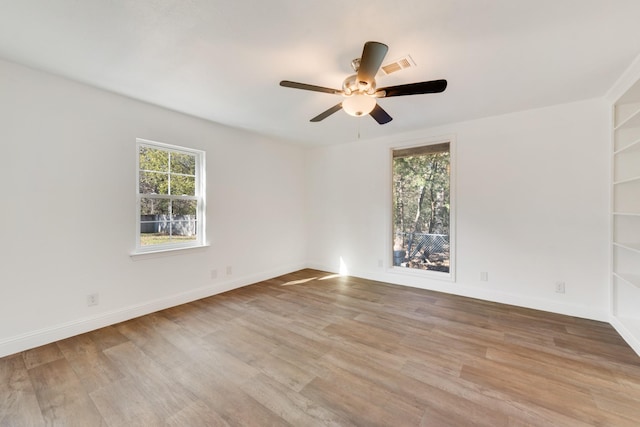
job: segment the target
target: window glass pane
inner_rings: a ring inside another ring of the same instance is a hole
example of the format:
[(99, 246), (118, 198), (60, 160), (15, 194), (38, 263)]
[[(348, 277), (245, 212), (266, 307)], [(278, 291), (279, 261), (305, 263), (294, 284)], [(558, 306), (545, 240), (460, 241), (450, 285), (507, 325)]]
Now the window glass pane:
[(169, 154), (166, 150), (162, 150), (148, 147), (141, 146), (139, 153), (139, 170), (155, 171), (168, 172), (169, 158)]
[(168, 174), (155, 172), (139, 171), (139, 190), (140, 194), (167, 194), (169, 184), (168, 179)]
[(162, 223), (145, 223), (147, 228), (154, 231), (148, 232), (142, 232), (142, 225), (141, 223), (140, 245), (142, 246), (159, 245), (171, 243), (173, 242), (167, 228), (162, 231)]
[(147, 198), (142, 197), (140, 205), (141, 207), (141, 215), (169, 215), (169, 199)]
[(191, 240), (195, 240), (197, 236), (197, 232), (196, 223), (195, 217), (182, 216), (178, 216), (179, 220), (173, 221), (171, 225), (172, 227), (172, 237), (176, 240), (180, 241)]
[(168, 227), (162, 225), (168, 223), (169, 219), (169, 209), (170, 203), (168, 199), (142, 198), (140, 204), (140, 221), (141, 245), (157, 244), (157, 237), (163, 235), (168, 235)]
[(176, 173), (190, 175), (195, 175), (196, 161), (195, 155), (178, 153), (171, 153), (171, 166), (170, 173)]
[(416, 149), (394, 150), (393, 163), (393, 236), (394, 240), (393, 255), (393, 266), (436, 271), (448, 273), (450, 268), (450, 242), (449, 238), (450, 216), (450, 161), (449, 144), (439, 144), (434, 146), (420, 147)]
[(196, 219), (197, 219), (197, 200), (174, 200), (172, 206), (173, 234), (177, 239), (186, 240), (195, 239), (197, 235)]
[(195, 218), (197, 210), (197, 200), (174, 200), (172, 206), (172, 212), (175, 217), (182, 215), (189, 215)]
[(195, 196), (195, 177), (191, 176), (177, 175), (171, 174), (171, 195), (182, 195)]
[(161, 221), (144, 223), (146, 228), (148, 228), (149, 232), (142, 232), (142, 223), (141, 228), (140, 242), (142, 246), (153, 245), (157, 245), (186, 242), (197, 240), (197, 222), (193, 219), (184, 219), (186, 220), (168, 221)]
[(171, 243), (171, 236), (172, 232), (170, 212), (170, 201), (167, 199), (141, 198), (141, 204), (140, 227), (140, 242), (141, 246), (156, 245)]
[[(140, 226), (140, 241), (142, 245), (154, 244), (150, 242), (152, 242), (159, 233), (160, 227), (160, 223), (156, 221), (141, 221)], [(155, 217), (152, 215), (143, 215), (140, 220), (147, 219), (146, 217)]]

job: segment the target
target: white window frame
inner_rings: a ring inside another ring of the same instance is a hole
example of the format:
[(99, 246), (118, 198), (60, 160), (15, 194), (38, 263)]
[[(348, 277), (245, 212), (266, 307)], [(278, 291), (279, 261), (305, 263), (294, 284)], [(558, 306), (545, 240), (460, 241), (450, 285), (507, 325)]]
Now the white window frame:
[[(389, 148), (388, 153), (387, 196), (388, 209), (386, 249), (387, 271), (394, 274), (455, 282), (456, 278), (456, 176), (457, 169), (456, 164), (456, 140), (455, 135), (447, 135), (438, 137), (424, 138), (392, 144)], [(443, 143), (449, 143), (450, 161), (450, 180), (449, 184), (450, 188), (450, 223), (449, 227), (450, 253), (450, 267), (448, 273), (400, 267), (393, 266), (393, 246), (394, 242), (393, 233), (394, 204), (393, 197), (393, 152), (397, 150), (401, 150), (432, 145), (442, 144)]]
[[(136, 196), (136, 212), (135, 249), (132, 255), (173, 251), (177, 250), (202, 247), (207, 246), (205, 237), (206, 235), (206, 220), (205, 185), (206, 181), (205, 176), (205, 159), (206, 153), (200, 150), (143, 139), (137, 138), (135, 155), (136, 163), (136, 184), (135, 188)], [(159, 195), (158, 198), (178, 200), (197, 200), (196, 217), (196, 226), (197, 228), (196, 239), (189, 241), (183, 242), (149, 245), (141, 245), (140, 233), (141, 229), (141, 199), (150, 195), (140, 193), (140, 162), (139, 157), (141, 147), (146, 147), (183, 154), (195, 155), (196, 162), (195, 169), (195, 196), (168, 195)]]

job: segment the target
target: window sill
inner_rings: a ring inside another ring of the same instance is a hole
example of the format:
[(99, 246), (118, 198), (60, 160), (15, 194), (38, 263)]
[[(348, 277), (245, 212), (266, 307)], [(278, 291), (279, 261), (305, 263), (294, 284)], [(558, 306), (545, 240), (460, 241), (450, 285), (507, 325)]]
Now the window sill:
[(191, 252), (197, 251), (201, 251), (206, 249), (210, 246), (209, 243), (197, 246), (180, 247), (176, 247), (161, 249), (139, 252), (134, 252), (130, 254), (131, 259), (135, 261), (163, 257), (179, 255)]
[(455, 276), (452, 270), (448, 273), (425, 270), (408, 268), (402, 267), (394, 266), (387, 269), (388, 273), (406, 276), (410, 276), (417, 277), (425, 279), (431, 279), (450, 282), (455, 282)]

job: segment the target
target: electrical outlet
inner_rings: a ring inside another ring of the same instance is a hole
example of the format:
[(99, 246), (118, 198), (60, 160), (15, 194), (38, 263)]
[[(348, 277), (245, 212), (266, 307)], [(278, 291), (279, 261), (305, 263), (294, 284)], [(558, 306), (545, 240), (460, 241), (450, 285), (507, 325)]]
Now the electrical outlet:
[(232, 275), (232, 266), (227, 266), (226, 269), (226, 274), (228, 275)]
[(212, 269), (210, 272), (210, 276), (212, 280), (216, 279), (217, 277), (217, 271), (216, 269)]
[(92, 293), (94, 294), (89, 294), (87, 297), (87, 306), (95, 306), (99, 304), (99, 294), (97, 293)]
[(488, 272), (480, 272), (480, 280), (483, 281), (488, 281)]
[(383, 266), (383, 261), (384, 260), (380, 259), (378, 261), (378, 267), (382, 268)]
[(558, 293), (565, 293), (565, 282), (559, 281), (558, 280), (555, 284), (555, 292)]

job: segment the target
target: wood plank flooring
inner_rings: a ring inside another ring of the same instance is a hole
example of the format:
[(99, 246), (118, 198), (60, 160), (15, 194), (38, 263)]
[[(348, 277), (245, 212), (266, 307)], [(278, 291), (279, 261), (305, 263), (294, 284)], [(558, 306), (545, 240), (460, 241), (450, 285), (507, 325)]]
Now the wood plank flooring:
[(640, 359), (608, 324), (355, 278), (337, 277), (317, 270), (305, 270), (160, 312), (0, 359), (0, 426), (319, 426), (640, 426)]

